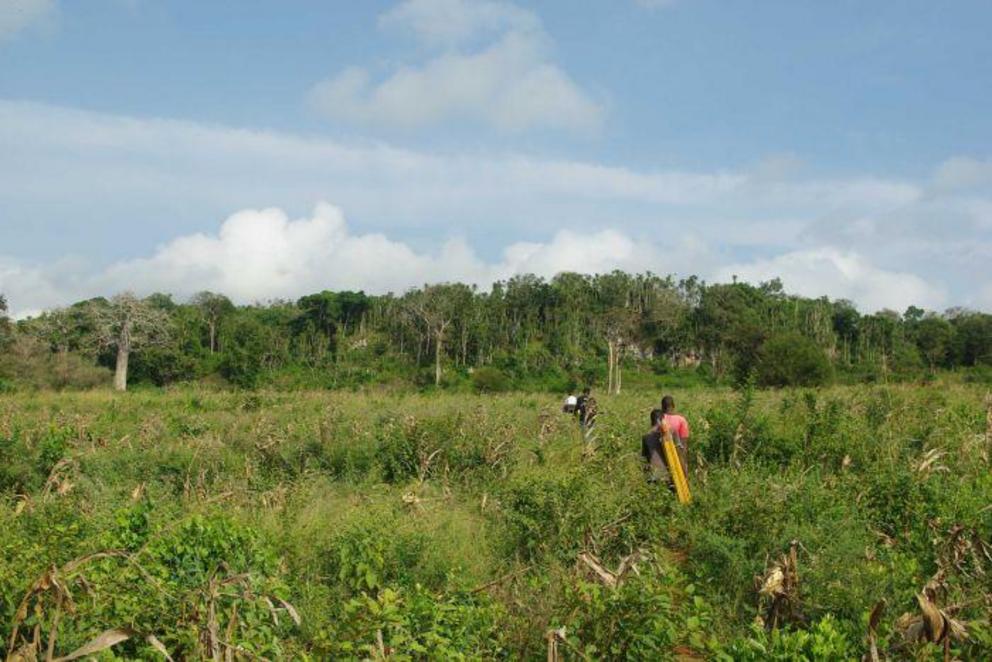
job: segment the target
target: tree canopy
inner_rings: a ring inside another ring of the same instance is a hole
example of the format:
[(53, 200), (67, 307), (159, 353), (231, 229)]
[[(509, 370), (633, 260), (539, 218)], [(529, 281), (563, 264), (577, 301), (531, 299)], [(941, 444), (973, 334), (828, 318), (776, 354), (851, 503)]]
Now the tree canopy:
[[(627, 374), (688, 370), (708, 380), (741, 381), (753, 375), (767, 385), (820, 383), (835, 375), (846, 380), (875, 380), (914, 376), (925, 370), (992, 366), (992, 315), (957, 308), (942, 314), (912, 306), (902, 314), (889, 310), (863, 314), (849, 301), (789, 295), (777, 279), (756, 285), (740, 282), (708, 284), (695, 277), (684, 279), (617, 272), (595, 275), (564, 272), (549, 280), (521, 274), (482, 290), (462, 283), (431, 284), (399, 294), (368, 295), (363, 292), (325, 290), (290, 300), (238, 307), (221, 293), (203, 292), (182, 303), (161, 292), (142, 299), (125, 295), (82, 302), (12, 324), (0, 313), (0, 337), (28, 336), (41, 340), (53, 355), (71, 355), (109, 367), (119, 367), (120, 347), (126, 347), (134, 380), (160, 384), (218, 375), (246, 387), (263, 382), (342, 386), (399, 380), (423, 385), (461, 382), (469, 387), (472, 370), (490, 366), (514, 386), (565, 389), (585, 381), (618, 391)], [(485, 372), (476, 382), (487, 383), (495, 373)]]

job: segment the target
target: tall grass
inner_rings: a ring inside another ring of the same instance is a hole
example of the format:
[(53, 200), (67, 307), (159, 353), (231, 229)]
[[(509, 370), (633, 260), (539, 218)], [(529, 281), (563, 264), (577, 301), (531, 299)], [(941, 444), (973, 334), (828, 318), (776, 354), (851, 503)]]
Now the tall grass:
[[(664, 659), (676, 654), (757, 659), (847, 659), (867, 651), (867, 614), (883, 599), (888, 607), (876, 626), (878, 647), (896, 657), (940, 652), (927, 641), (905, 641), (897, 617), (918, 612), (917, 596), (930, 581), (939, 607), (966, 623), (968, 637), (950, 642), (952, 653), (969, 660), (992, 656), (989, 604), (992, 572), (992, 492), (984, 392), (974, 385), (839, 387), (816, 391), (748, 391), (708, 388), (674, 393), (691, 425), (692, 505), (680, 507), (668, 491), (645, 482), (639, 459), (640, 439), (659, 392), (601, 396), (595, 447), (584, 445), (573, 419), (558, 412), (558, 397), (512, 393), (498, 395), (223, 391), (195, 388), (160, 391), (9, 394), (0, 398), (0, 633), (12, 651), (48, 646), (63, 655), (117, 627), (129, 635), (110, 649), (121, 657), (160, 657), (157, 642), (176, 659), (214, 656), (288, 658), (544, 658), (550, 645), (565, 657)], [(771, 607), (757, 586), (795, 541), (799, 580), (788, 616), (773, 633), (754, 622)], [(30, 591), (51, 568), (63, 569), (67, 597)], [(75, 566), (73, 560), (107, 550), (115, 553)], [(27, 594), (38, 608), (17, 613)]]

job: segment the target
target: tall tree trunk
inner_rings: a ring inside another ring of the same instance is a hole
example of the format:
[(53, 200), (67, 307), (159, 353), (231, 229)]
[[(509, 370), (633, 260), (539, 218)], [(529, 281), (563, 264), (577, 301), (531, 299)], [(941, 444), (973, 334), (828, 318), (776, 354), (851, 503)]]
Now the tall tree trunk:
[(622, 371), (621, 360), (622, 346), (618, 346), (616, 354), (615, 363), (616, 378), (615, 379), (615, 394), (619, 395), (621, 391), (622, 379)]
[(608, 343), (608, 375), (607, 394), (612, 393), (613, 386), (614, 366), (614, 346), (611, 339)]
[(439, 386), (441, 382), (441, 377), (442, 373), (441, 366), (441, 356), (443, 339), (440, 334), (436, 336), (435, 351), (435, 385)]
[(118, 391), (126, 391), (127, 385), (127, 377), (129, 354), (129, 350), (119, 345), (117, 354), (115, 375), (114, 378), (114, 388)]
[(211, 354), (215, 353), (216, 349), (215, 339), (216, 327), (215, 323), (213, 321), (209, 321), (209, 332), (210, 350)]

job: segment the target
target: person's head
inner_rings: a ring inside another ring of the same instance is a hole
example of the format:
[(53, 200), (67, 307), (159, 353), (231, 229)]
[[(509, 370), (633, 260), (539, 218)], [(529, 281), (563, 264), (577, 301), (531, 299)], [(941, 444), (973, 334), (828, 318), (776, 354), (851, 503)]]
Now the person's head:
[(587, 396), (590, 395), (591, 391), (590, 386), (589, 388), (588, 386), (583, 388), (582, 394)]
[(662, 419), (664, 415), (663, 409), (659, 409), (655, 408), (650, 413), (650, 423), (652, 428), (656, 427)]
[(662, 398), (661, 405), (662, 412), (666, 414), (673, 413), (675, 410), (675, 402), (673, 396), (667, 395)]

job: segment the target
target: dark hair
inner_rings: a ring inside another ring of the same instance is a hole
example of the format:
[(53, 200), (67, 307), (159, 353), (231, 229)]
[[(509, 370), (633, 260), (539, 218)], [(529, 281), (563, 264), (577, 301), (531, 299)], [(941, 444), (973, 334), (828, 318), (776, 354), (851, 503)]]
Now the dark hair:
[(655, 408), (650, 413), (650, 422), (652, 427), (656, 426), (662, 419), (664, 415), (663, 409), (659, 409)]
[(670, 413), (674, 411), (675, 407), (675, 402), (673, 396), (667, 395), (662, 398), (661, 404), (662, 410), (666, 413)]

